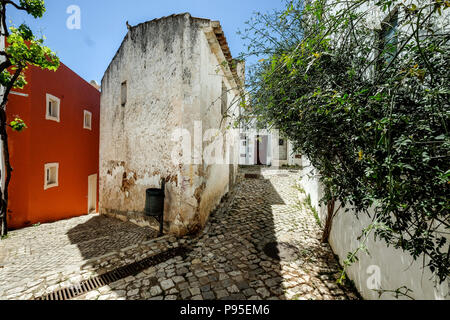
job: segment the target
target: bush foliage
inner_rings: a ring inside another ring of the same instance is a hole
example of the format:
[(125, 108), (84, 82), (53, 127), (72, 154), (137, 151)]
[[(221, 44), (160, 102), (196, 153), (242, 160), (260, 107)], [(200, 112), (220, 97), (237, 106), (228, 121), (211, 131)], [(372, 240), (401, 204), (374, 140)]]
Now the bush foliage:
[(448, 233), (450, 224), (448, 195), (450, 190), (449, 146), (450, 56), (448, 23), (450, 2), (441, 0), (417, 1), (335, 1), (288, 2), (286, 10), (265, 14), (257, 13), (249, 23), (243, 38), (249, 43), (248, 54), (259, 55), (260, 61), (250, 70), (249, 97), (245, 105), (246, 115), (257, 119), (261, 127), (274, 126), (295, 143), (297, 150), (307, 156), (320, 175), (321, 181), (326, 188), (325, 201), (339, 200), (347, 208), (354, 208), (358, 214), (368, 214), (371, 208), (375, 236), (388, 244), (408, 252), (416, 259), (421, 259), (443, 282), (449, 274), (449, 256)]

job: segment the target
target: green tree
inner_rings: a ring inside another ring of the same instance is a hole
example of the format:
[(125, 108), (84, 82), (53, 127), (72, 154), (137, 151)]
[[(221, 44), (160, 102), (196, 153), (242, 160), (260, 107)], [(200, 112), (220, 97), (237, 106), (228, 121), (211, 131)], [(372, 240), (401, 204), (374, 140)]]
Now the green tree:
[(28, 26), (23, 24), (18, 27), (12, 27), (8, 28), (6, 23), (7, 11), (9, 7), (26, 12), (35, 18), (41, 18), (45, 12), (45, 5), (43, 0), (21, 0), (17, 1), (7, 0), (0, 0), (1, 37), (5, 37), (7, 44), (5, 49), (0, 52), (1, 63), (0, 64), (0, 83), (3, 89), (0, 110), (0, 134), (3, 144), (3, 156), (6, 172), (1, 173), (5, 183), (4, 189), (0, 191), (0, 235), (3, 236), (7, 235), (8, 189), (11, 179), (13, 170), (9, 154), (7, 126), (11, 127), (15, 131), (21, 131), (26, 129), (26, 124), (19, 118), (11, 119), (7, 120), (6, 109), (9, 94), (13, 88), (22, 88), (27, 84), (24, 73), (29, 66), (35, 66), (45, 69), (56, 71), (60, 63), (58, 57), (47, 47), (43, 45), (44, 39), (36, 37)]
[[(298, 152), (305, 154), (318, 171), (326, 192), (323, 201), (328, 205), (328, 217), (323, 239), (327, 240), (334, 215), (347, 213), (349, 208), (354, 208), (358, 214), (370, 214), (373, 221), (361, 237), (367, 239), (368, 231), (392, 246), (408, 251), (414, 259), (422, 258), (425, 264), (444, 282), (450, 271), (450, 252), (448, 240), (450, 225), (450, 207), (448, 199), (450, 192), (450, 140), (448, 129), (450, 122), (450, 65), (449, 26), (444, 23), (450, 1), (436, 0), (428, 1), (420, 0), (407, 4), (401, 1), (384, 0), (332, 1), (318, 0), (314, 1), (290, 1), (284, 11), (264, 15), (258, 14), (251, 20), (243, 38), (249, 43), (248, 54), (259, 55), (262, 59), (250, 72), (247, 114), (252, 118), (256, 117), (262, 126), (274, 126), (295, 143)], [(378, 26), (372, 18), (376, 12), (385, 18)], [(357, 260), (357, 254), (351, 253), (346, 262), (346, 266)], [(346, 210), (335, 209), (335, 201), (339, 201)], [(289, 36), (293, 31), (302, 38), (298, 40)], [(363, 244), (358, 250), (367, 250)]]

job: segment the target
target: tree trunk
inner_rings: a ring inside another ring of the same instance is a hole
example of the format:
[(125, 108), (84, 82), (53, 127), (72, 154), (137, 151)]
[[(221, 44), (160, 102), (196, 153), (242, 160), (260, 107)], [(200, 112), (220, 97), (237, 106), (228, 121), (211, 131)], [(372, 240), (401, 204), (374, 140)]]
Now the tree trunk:
[(335, 199), (333, 198), (327, 202), (327, 216), (323, 234), (322, 239), (322, 243), (328, 243), (330, 234), (331, 232), (332, 224), (335, 213), (334, 209), (335, 207)]
[[(0, 187), (0, 239), (8, 234), (7, 216), (8, 212), (8, 190), (13, 170), (11, 166), (8, 142), (7, 125), (6, 104), (7, 106), (8, 97), (10, 92), (21, 73), (24, 67), (23, 66), (19, 66), (11, 80), (9, 84), (7, 85), (3, 94), (3, 99), (1, 103), (0, 110), (0, 136), (3, 143), (3, 160), (5, 165), (6, 175), (5, 183), (3, 191)], [(1, 178), (2, 180), (5, 174), (2, 171)], [(0, 182), (0, 186), (1, 188), (1, 180)]]
[[(5, 186), (3, 190), (0, 190), (0, 227), (0, 236), (2, 237), (8, 234), (7, 216), (8, 204), (8, 189), (11, 178), (12, 172), (12, 168), (10, 162), (10, 157), (9, 153), (8, 140), (6, 120), (6, 112), (3, 104), (0, 109), (0, 134), (2, 142), (3, 148), (3, 156), (5, 165), (6, 173)], [(4, 174), (3, 172), (0, 179), (3, 179)]]

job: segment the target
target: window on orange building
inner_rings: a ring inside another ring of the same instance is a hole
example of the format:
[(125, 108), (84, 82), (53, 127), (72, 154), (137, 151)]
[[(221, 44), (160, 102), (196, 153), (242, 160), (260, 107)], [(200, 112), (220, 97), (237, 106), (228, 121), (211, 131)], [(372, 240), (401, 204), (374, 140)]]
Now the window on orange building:
[(83, 128), (85, 129), (92, 130), (92, 113), (86, 110), (84, 110), (84, 115)]
[(59, 163), (50, 163), (45, 165), (45, 173), (44, 190), (46, 190), (50, 188), (57, 187), (59, 184), (59, 176), (58, 178), (59, 172)]
[(46, 119), (58, 122), (60, 122), (60, 99), (50, 94), (46, 94)]

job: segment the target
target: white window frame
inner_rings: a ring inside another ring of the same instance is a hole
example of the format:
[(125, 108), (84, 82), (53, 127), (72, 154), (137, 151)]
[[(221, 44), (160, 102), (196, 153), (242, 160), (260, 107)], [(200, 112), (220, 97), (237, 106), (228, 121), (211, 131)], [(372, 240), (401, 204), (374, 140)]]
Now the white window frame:
[[(88, 130), (92, 130), (92, 112), (85, 110), (84, 109), (83, 120), (83, 128)], [(90, 119), (90, 121), (89, 126), (86, 126), (86, 115), (89, 115)]]
[[(59, 185), (59, 163), (47, 163), (49, 164), (45, 164), (44, 173), (44, 190), (60, 186)], [(51, 184), (48, 184), (47, 181), (47, 170), (52, 168), (56, 168), (56, 182)]]
[[(46, 103), (45, 108), (46, 120), (54, 121), (59, 123), (60, 121), (60, 110), (61, 112), (60, 103), (60, 99), (52, 95), (47, 93), (46, 96)], [(52, 101), (56, 102), (58, 113), (57, 117), (55, 117), (49, 114), (49, 108), (48, 110), (49, 102)]]

